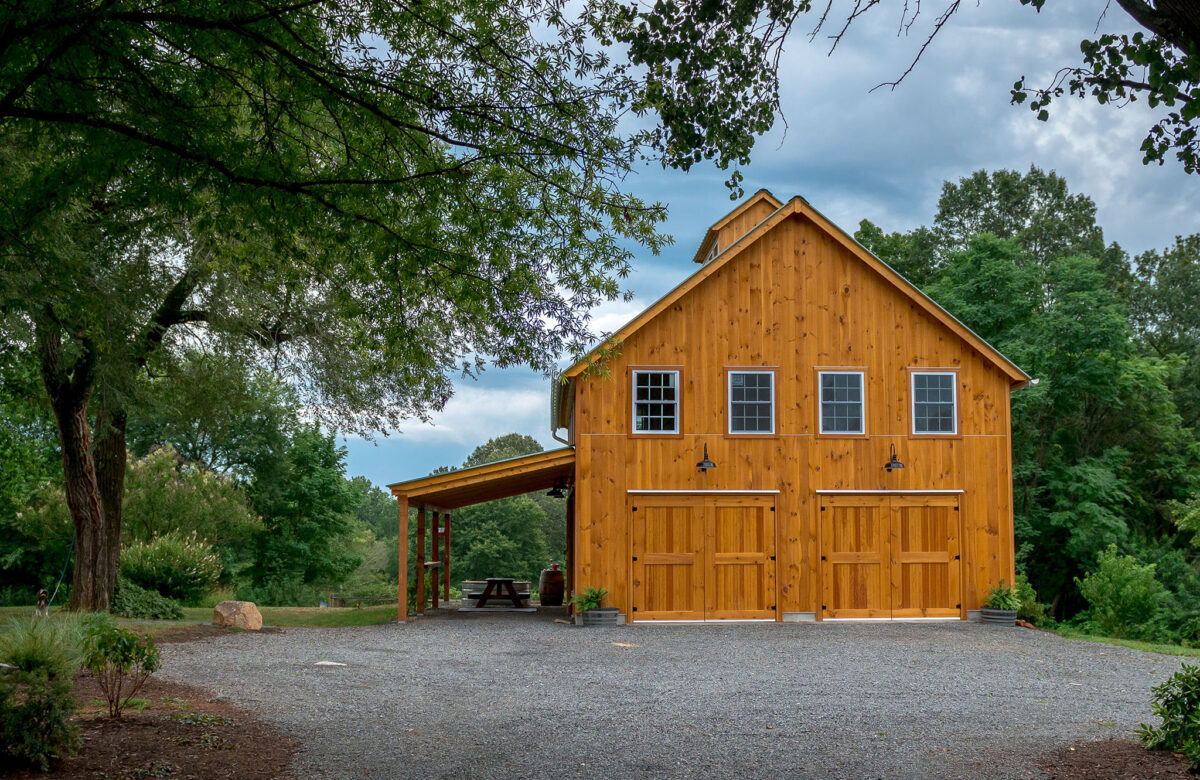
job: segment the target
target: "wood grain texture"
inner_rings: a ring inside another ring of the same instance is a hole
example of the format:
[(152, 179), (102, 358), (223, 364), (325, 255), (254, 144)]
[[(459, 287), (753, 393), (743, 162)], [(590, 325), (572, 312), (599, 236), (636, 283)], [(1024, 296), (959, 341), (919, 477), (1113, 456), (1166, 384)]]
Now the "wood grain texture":
[[(914, 504), (901, 521), (885, 518), (858, 517), (856, 535), (886, 534), (888, 556), (873, 574), (866, 563), (846, 561), (833, 580), (865, 614), (898, 612), (926, 616), (977, 608), (989, 589), (1001, 579), (1012, 581), (1014, 562), (1009, 392), (1015, 376), (964, 338), (813, 219), (797, 213), (783, 219), (627, 335), (608, 376), (583, 375), (573, 385), (576, 493), (572, 579), (575, 587), (596, 586), (610, 590), (609, 602), (631, 615), (635, 601), (633, 548), (644, 543), (630, 509), (627, 490), (778, 490), (772, 526), (776, 612), (820, 611), (831, 574), (819, 559), (828, 543), (816, 489), (962, 490), (952, 553), (938, 505)], [(631, 395), (630, 366), (677, 366), (681, 397), (679, 437), (631, 437), (628, 424)], [(775, 373), (776, 432), (769, 436), (728, 436), (727, 370), (732, 367), (769, 369)], [(866, 434), (859, 436), (818, 436), (818, 366), (865, 372)], [(913, 436), (910, 373), (912, 369), (950, 369), (956, 376), (958, 431), (954, 437)], [(665, 612), (696, 614), (699, 608), (674, 594), (650, 599)], [(882, 468), (893, 445), (906, 468), (888, 473)], [(716, 469), (697, 471), (705, 443)], [(659, 573), (645, 581), (675, 582), (676, 574)], [(901, 536), (893, 566), (891, 534)], [(708, 579), (712, 562), (699, 567)], [(941, 558), (958, 555), (956, 567)]]

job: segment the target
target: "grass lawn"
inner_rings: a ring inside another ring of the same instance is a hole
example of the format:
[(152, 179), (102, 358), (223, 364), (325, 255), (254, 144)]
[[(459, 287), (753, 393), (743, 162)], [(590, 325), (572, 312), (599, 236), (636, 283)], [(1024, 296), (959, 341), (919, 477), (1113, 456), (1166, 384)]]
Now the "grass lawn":
[[(374, 625), (387, 623), (396, 618), (397, 610), (395, 604), (362, 608), (260, 607), (265, 626), (284, 627), (306, 627), (317, 628)], [(211, 608), (202, 607), (198, 608), (184, 608), (185, 618), (181, 621), (137, 621), (118, 619), (118, 624), (133, 627), (140, 632), (147, 632), (154, 636), (164, 636), (198, 624), (210, 624), (213, 612)], [(27, 618), (32, 616), (33, 608), (29, 607), (0, 607), (0, 623), (15, 618)], [(51, 612), (57, 614), (62, 610), (54, 606)]]
[(1111, 644), (1131, 648), (1140, 651), (1187, 657), (1200, 657), (1200, 648), (1192, 648), (1169, 644), (1161, 644), (1132, 640), (1093, 635), (1066, 629), (1060, 629), (1055, 632), (1067, 639), (1088, 641)]

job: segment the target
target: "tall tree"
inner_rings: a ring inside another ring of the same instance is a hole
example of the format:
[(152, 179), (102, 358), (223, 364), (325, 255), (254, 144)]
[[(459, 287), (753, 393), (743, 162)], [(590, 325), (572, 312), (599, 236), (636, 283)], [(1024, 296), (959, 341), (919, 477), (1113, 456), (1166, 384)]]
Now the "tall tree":
[(305, 407), (342, 430), (383, 430), (442, 406), (450, 393), (449, 373), (520, 362), (549, 370), (556, 355), (590, 341), (585, 314), (600, 301), (618, 296), (636, 244), (656, 251), (666, 240), (655, 231), (664, 212), (622, 190), (621, 180), (648, 154), (680, 167), (706, 157), (744, 157), (762, 118), (741, 108), (710, 117), (702, 143), (678, 115), (659, 127), (622, 121), (628, 112), (654, 111), (646, 80), (600, 51), (626, 19), (611, 0), (598, 0), (570, 18), (557, 0), (394, 3), (187, 0), (167, 6), (148, 0), (0, 3), (0, 336), (37, 361), (60, 437), (65, 489), (79, 540), (71, 605), (81, 609), (106, 609), (117, 570), (126, 443), (134, 389), (158, 355), (195, 346), (266, 367), (298, 391)]
[[(772, 125), (779, 92), (778, 69), (781, 54), (803, 16), (810, 15), (805, 35), (811, 42), (821, 36), (832, 55), (846, 34), (865, 15), (887, 5), (874, 0), (824, 0), (737, 0), (733, 2), (660, 2), (626, 7), (615, 37), (627, 44), (631, 61), (646, 68), (650, 79), (645, 100), (667, 119), (687, 128), (675, 136), (682, 140), (720, 138), (711, 128), (725, 107), (707, 100), (715, 84), (719, 92), (733, 85), (748, 86), (752, 99), (733, 106), (753, 118), (755, 131), (763, 132)], [(1200, 17), (1193, 0), (1115, 0), (1133, 22), (1145, 30), (1132, 35), (1101, 34), (1081, 42), (1083, 65), (1062, 67), (1048, 85), (1028, 86), (1022, 76), (1013, 87), (1012, 102), (1027, 104), (1041, 121), (1048, 119), (1051, 102), (1067, 94), (1115, 105), (1141, 98), (1161, 113), (1141, 144), (1145, 162), (1163, 162), (1172, 152), (1190, 174), (1200, 167)], [(937, 36), (950, 34), (962, 0), (943, 0), (933, 12), (921, 3), (895, 3), (892, 29), (919, 36), (920, 43), (908, 69), (876, 87), (896, 88), (918, 65), (918, 61)], [(1107, 18), (1108, 3), (1095, 2), (1097, 27)], [(1040, 10), (1048, 0), (1020, 0), (1021, 4)]]

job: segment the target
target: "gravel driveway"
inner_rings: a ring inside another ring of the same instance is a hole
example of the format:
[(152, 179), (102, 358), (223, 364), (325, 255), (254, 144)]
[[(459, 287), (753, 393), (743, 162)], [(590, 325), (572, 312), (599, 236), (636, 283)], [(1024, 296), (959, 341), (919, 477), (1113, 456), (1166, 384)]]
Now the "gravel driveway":
[[(959, 623), (652, 625), (585, 630), (523, 615), (428, 617), (412, 623), (348, 629), (290, 629), (280, 633), (231, 635), (163, 647), (163, 678), (213, 688), (220, 696), (256, 711), (306, 745), (295, 761), (301, 777), (619, 777), (631, 775), (841, 777), (1039, 777), (1038, 761), (1047, 750), (1070, 742), (1131, 734), (1138, 723), (1149, 719), (1150, 688), (1179, 668), (1179, 659), (1022, 629)], [(346, 666), (316, 666), (322, 660)]]

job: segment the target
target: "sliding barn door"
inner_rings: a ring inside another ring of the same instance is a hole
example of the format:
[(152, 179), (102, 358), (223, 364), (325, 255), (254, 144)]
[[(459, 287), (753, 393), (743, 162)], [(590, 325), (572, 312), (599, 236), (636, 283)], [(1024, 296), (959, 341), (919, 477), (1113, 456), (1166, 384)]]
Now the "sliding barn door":
[(633, 532), (633, 620), (776, 619), (774, 496), (706, 496), (644, 495), (631, 501)]
[(863, 494), (822, 497), (820, 504), (822, 544), (822, 613), (824, 618), (960, 617), (961, 607), (958, 494)]
[(657, 505), (653, 500), (634, 507), (633, 516), (633, 588), (636, 617), (642, 619), (677, 620), (700, 620), (704, 618), (705, 580), (705, 527), (697, 518), (700, 507), (694, 504)]
[(889, 572), (890, 507), (886, 496), (863, 496), (857, 501), (830, 500), (821, 504), (823, 553), (822, 558), (824, 616), (831, 618), (886, 618), (891, 616)]
[(958, 519), (958, 497), (954, 495), (911, 496), (896, 496), (892, 499), (891, 606), (892, 617), (959, 617), (961, 600)]
[(706, 619), (775, 619), (775, 532), (773, 498), (757, 497), (727, 499), (725, 503), (712, 503), (704, 509), (709, 533), (707, 547), (709, 554), (708, 579), (706, 583)]

